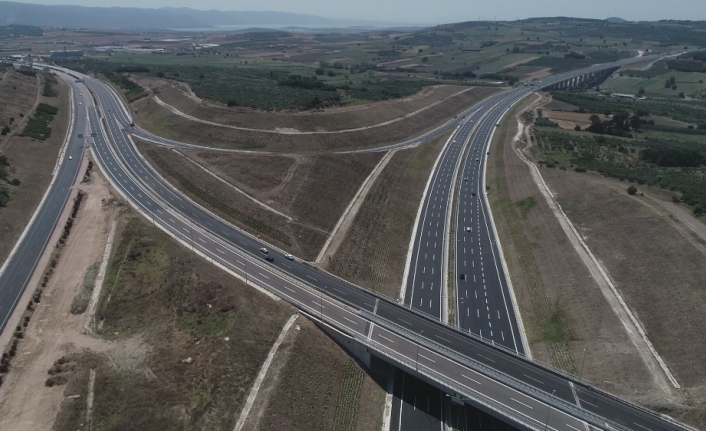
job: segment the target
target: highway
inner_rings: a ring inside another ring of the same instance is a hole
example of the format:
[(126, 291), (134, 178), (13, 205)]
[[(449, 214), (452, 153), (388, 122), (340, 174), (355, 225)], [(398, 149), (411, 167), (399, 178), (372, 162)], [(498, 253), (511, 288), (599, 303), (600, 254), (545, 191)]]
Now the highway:
[(75, 119), (69, 130), (62, 155), (49, 187), (28, 225), (23, 235), (16, 244), (0, 270), (0, 331), (4, 330), (7, 323), (26, 286), (33, 274), (39, 260), (47, 245), (71, 192), (72, 187), (78, 174), (83, 153), (84, 138), (78, 138), (78, 134), (83, 134), (85, 129), (85, 123), (83, 115), (75, 115), (78, 108), (84, 108), (86, 104), (78, 105), (79, 101), (84, 99), (75, 90), (71, 95)]
[[(271, 249), (272, 263), (265, 262), (259, 249), (266, 244), (213, 215), (184, 196), (155, 173), (139, 154), (126, 135), (130, 120), (120, 101), (107, 86), (99, 81), (84, 77), (86, 84), (93, 89), (99, 102), (100, 113), (92, 106), (78, 112), (77, 124), (84, 120), (96, 135), (92, 150), (99, 166), (114, 186), (135, 208), (161, 228), (214, 263), (262, 287), (313, 315), (317, 316), (374, 350), (376, 354), (410, 370), (418, 372), (437, 383), (473, 398), (473, 402), (499, 412), (516, 423), (535, 429), (586, 429), (585, 424), (577, 415), (596, 424), (608, 419), (613, 426), (628, 429), (684, 429), (656, 415), (599, 392), (562, 374), (446, 326), (421, 314), (364, 290), (299, 261), (289, 262), (279, 250)], [(85, 91), (85, 87), (69, 78), (69, 82), (76, 90)]]
[[(597, 399), (605, 397), (606, 404), (594, 412), (602, 414), (610, 413), (609, 418), (633, 430), (637, 424), (657, 429), (665, 423), (649, 413), (611, 398), (540, 365), (524, 360), (497, 347), (490, 346), (464, 334), (350, 284), (304, 263), (287, 261), (279, 250), (270, 250), (275, 262), (265, 263), (258, 249), (265, 244), (220, 219), (186, 198), (155, 173), (126, 138), (125, 129), (130, 129), (130, 120), (116, 95), (104, 83), (87, 78), (87, 84), (94, 90), (107, 117), (107, 129), (115, 144), (113, 150), (101, 150), (102, 145), (111, 146), (96, 139), (97, 151), (112, 161), (99, 163), (109, 171), (114, 167), (122, 167), (114, 175), (115, 181), (123, 181), (122, 188), (146, 214), (177, 237), (226, 268), (243, 276), (246, 270), (251, 280), (295, 304), (316, 314), (318, 305), (318, 314), (340, 326), (345, 332), (366, 338), (370, 344), (391, 355), (403, 355), (398, 360), (411, 361), (417, 369), (422, 368), (429, 372), (443, 372), (444, 378), (451, 376), (455, 383), (470, 390), (470, 383), (459, 381), (472, 374), (471, 370), (437, 351), (447, 349), (454, 357), (471, 358), (474, 362), (499, 371), (519, 382), (564, 402), (579, 407), (581, 394), (591, 393)], [(544, 421), (544, 414), (538, 415), (534, 407), (538, 401), (532, 396), (524, 395), (522, 407), (525, 420)], [(483, 381), (484, 396), (493, 391), (489, 379), (477, 380), (483, 374), (475, 373), (474, 381)], [(578, 423), (566, 421), (560, 429), (569, 429)], [(419, 339), (433, 347), (416, 347)], [(666, 429), (681, 429), (678, 425), (666, 423)], [(546, 407), (553, 413), (562, 418), (561, 411)], [(516, 395), (503, 398), (520, 400), (519, 390)], [(514, 390), (501, 384), (500, 392)], [(592, 412), (592, 407), (587, 404), (580, 407)], [(170, 213), (177, 217), (164, 217)], [(144, 203), (149, 196), (150, 204)]]

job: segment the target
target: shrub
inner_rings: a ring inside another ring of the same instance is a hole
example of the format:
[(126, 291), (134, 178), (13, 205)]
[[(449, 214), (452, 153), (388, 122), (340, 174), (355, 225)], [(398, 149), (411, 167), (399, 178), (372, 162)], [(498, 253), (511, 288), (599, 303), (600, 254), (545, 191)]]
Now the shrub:
[(637, 188), (634, 186), (632, 185), (627, 188), (627, 193), (630, 195), (636, 195), (637, 192)]

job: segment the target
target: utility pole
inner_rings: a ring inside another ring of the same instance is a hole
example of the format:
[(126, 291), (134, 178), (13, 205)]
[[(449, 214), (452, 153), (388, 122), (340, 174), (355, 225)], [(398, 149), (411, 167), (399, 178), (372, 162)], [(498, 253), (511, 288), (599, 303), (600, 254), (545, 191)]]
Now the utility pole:
[[(549, 414), (550, 416), (551, 405), (548, 405), (548, 408), (547, 417), (545, 421), (545, 424), (544, 431), (546, 431), (548, 426)], [(554, 396), (556, 389), (552, 391), (552, 397)]]
[(585, 349), (584, 347), (583, 352), (584, 353), (583, 358), (580, 373), (580, 380), (582, 377), (582, 375), (584, 368), (586, 357), (586, 347)]

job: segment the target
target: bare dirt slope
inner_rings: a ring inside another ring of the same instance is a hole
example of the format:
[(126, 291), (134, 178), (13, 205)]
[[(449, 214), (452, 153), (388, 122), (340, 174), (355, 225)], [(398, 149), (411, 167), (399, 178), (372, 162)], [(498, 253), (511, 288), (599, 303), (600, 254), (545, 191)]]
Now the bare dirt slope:
[(233, 108), (211, 101), (198, 99), (186, 84), (172, 81), (149, 79), (143, 85), (159, 92), (158, 96), (163, 102), (188, 115), (202, 120), (225, 125), (256, 129), (273, 130), (280, 129), (300, 131), (334, 131), (374, 126), (406, 117), (412, 117), (426, 109), (444, 109), (444, 105), (456, 98), (463, 99), (471, 88), (465, 86), (443, 85), (425, 87), (417, 93), (406, 98), (342, 107), (334, 107), (319, 111), (299, 112), (282, 112), (274, 113), (260, 112), (245, 108)]
[(139, 342), (130, 342), (120, 347), (86, 336), (82, 332), (84, 316), (70, 314), (69, 310), (81, 283), (86, 269), (96, 262), (97, 256), (103, 255), (111, 207), (106, 205), (111, 197), (103, 181), (99, 177), (94, 184), (81, 186), (87, 195), (59, 263), (31, 320), (10, 373), (0, 389), (0, 430), (51, 429), (64, 395), (62, 386), (46, 387), (45, 382), (49, 376), (47, 372), (55, 361), (66, 354), (88, 348), (96, 351), (109, 353), (119, 361), (129, 360), (129, 353), (139, 349)]

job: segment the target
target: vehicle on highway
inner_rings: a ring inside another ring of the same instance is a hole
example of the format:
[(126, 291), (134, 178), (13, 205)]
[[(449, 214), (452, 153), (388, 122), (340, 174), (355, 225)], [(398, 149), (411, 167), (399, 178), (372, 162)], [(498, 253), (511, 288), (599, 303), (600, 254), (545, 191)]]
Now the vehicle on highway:
[(462, 272), (459, 276), (460, 280), (465, 280), (466, 278), (465, 274), (463, 273)]
[(476, 193), (474, 192), (472, 192), (472, 196), (476, 196)]
[(72, 160), (72, 156), (69, 156), (69, 160)]
[(269, 251), (266, 247), (262, 247), (261, 249), (260, 247), (260, 251), (265, 254), (268, 254), (269, 252)]
[(478, 158), (475, 160), (478, 162), (481, 160)]
[(273, 262), (274, 260), (272, 256), (268, 255), (265, 257), (265, 261), (266, 260), (269, 262)]
[(466, 231), (469, 232), (471, 232), (471, 227), (466, 227)]
[(286, 254), (285, 257), (287, 259), (291, 261), (295, 260), (294, 259), (294, 256), (290, 254)]
[(467, 182), (468, 180), (468, 178), (466, 177), (464, 177), (464, 182)]

